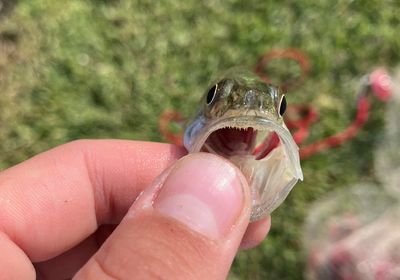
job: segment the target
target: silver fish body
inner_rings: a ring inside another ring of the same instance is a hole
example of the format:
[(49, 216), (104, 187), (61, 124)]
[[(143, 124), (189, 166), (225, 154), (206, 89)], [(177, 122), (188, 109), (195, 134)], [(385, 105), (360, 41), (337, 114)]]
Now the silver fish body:
[(282, 116), (286, 108), (286, 98), (279, 89), (260, 80), (254, 73), (241, 69), (235, 68), (230, 70), (207, 90), (201, 101), (201, 105), (196, 115), (186, 128), (184, 135), (184, 145), (189, 152), (208, 152), (225, 157), (238, 166), (248, 180), (252, 195), (252, 209), (251, 220), (258, 220), (269, 214), (282, 203), (298, 180), (304, 180), (300, 164), (298, 148), (284, 122)]

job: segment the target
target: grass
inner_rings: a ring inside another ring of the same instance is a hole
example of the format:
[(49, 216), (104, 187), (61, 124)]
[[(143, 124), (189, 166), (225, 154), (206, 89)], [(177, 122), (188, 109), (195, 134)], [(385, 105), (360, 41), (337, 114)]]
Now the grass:
[[(242, 65), (251, 68), (266, 51), (276, 48), (294, 47), (303, 50), (311, 60), (312, 70), (306, 82), (287, 94), (289, 103), (310, 103), (319, 108), (322, 119), (313, 127), (310, 142), (341, 130), (351, 121), (355, 111), (355, 90), (360, 77), (378, 65), (393, 67), (400, 61), (400, 38), (398, 34), (400, 6), (396, 1), (318, 1), (223, 1), (189, 1), (79, 0), (60, 1), (42, 0), (19, 0), (14, 7), (5, 4), (0, 17), (0, 167), (5, 168), (51, 147), (79, 138), (117, 138), (162, 141), (157, 127), (158, 117), (164, 110), (173, 108), (188, 116), (195, 110), (200, 96), (207, 86), (210, 78), (231, 66)], [(373, 147), (379, 139), (384, 105), (374, 105), (371, 119), (363, 132), (353, 141), (341, 147), (315, 156), (302, 163), (305, 181), (297, 185), (283, 205), (273, 213), (273, 226), (268, 238), (259, 248), (240, 253), (235, 261), (230, 277), (234, 279), (303, 279), (304, 255), (301, 246), (304, 218), (310, 208), (311, 202), (332, 190), (343, 188), (360, 180), (370, 181), (375, 179), (373, 172)], [(274, 71), (276, 79), (288, 75), (284, 63), (274, 62), (267, 71)], [(13, 3), (6, 0), (1, 3)]]

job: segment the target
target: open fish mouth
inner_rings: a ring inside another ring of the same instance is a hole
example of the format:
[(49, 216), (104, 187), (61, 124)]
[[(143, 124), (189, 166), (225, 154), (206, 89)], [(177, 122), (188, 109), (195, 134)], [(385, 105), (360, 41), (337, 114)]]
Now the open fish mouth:
[(253, 203), (253, 211), (250, 220), (257, 220), (269, 214), (282, 203), (298, 180), (303, 180), (297, 146), (288, 130), (284, 125), (260, 116), (240, 116), (223, 118), (212, 122), (194, 125), (185, 139), (185, 147), (191, 152), (208, 152), (222, 156), (234, 163), (244, 174), (251, 188)]
[(258, 130), (252, 127), (241, 128), (231, 127), (223, 127), (212, 132), (207, 139), (201, 151), (209, 152), (220, 155), (227, 158), (234, 156), (242, 155), (253, 156), (255, 160), (260, 160), (264, 158), (274, 149), (280, 145), (280, 139), (276, 132), (272, 131)]

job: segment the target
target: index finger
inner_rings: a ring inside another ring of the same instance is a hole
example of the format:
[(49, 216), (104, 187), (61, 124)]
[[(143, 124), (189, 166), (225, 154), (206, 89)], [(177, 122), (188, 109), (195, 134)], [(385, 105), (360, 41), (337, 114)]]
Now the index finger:
[(100, 224), (118, 222), (123, 216), (140, 192), (158, 175), (176, 160), (186, 153), (184, 149), (170, 144), (117, 140), (80, 140), (63, 145), (38, 155), (22, 163), (0, 173), (0, 233), (3, 232), (28, 255), (32, 262), (42, 261), (53, 257), (74, 246), (95, 231)]

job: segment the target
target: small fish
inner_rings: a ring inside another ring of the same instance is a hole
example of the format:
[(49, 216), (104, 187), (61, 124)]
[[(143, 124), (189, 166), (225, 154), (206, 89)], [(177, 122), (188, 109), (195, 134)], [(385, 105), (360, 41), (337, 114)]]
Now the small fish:
[(304, 180), (300, 164), (298, 148), (284, 122), (283, 117), (287, 105), (285, 96), (277, 87), (265, 83), (254, 74), (243, 69), (233, 68), (215, 83), (210, 86), (201, 100), (199, 111), (185, 129), (183, 142), (185, 147), (190, 153), (199, 152), (209, 152), (227, 158), (239, 168), (248, 180), (252, 195), (252, 209), (251, 220), (255, 221), (264, 217), (270, 213), (282, 203), (298, 180)]

